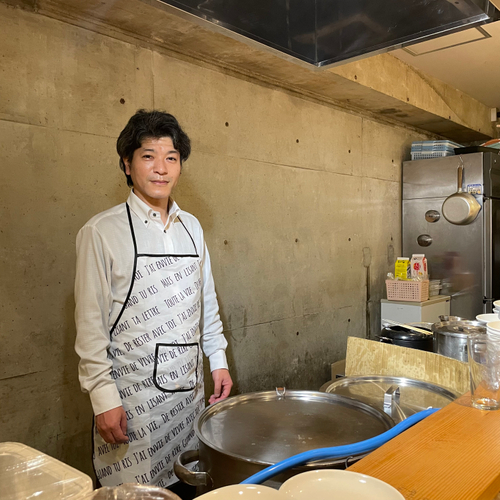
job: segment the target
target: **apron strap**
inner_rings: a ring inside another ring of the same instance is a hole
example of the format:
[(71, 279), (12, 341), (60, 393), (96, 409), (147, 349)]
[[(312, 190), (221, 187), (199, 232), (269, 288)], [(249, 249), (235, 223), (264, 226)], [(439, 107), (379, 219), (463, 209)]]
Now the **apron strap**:
[(179, 216), (177, 216), (177, 218), (184, 228), (189, 236), (193, 244), (195, 250), (195, 254), (199, 255), (198, 252), (196, 245), (193, 238), (189, 232)]
[[(128, 203), (126, 203), (127, 217), (128, 217), (129, 225), (133, 242), (134, 252), (134, 261), (133, 266), (132, 277), (129, 289), (125, 300), (123, 306), (110, 331), (110, 337), (120, 320), (132, 293), (137, 267), (138, 258), (137, 243), (133, 224), (132, 220), (131, 211)], [(181, 217), (177, 217), (181, 223), (187, 233), (193, 244), (195, 251), (196, 256), (198, 256), (198, 252), (193, 238), (180, 218)]]
[(112, 334), (117, 325), (120, 320), (132, 293), (135, 277), (137, 269), (137, 246), (135, 234), (132, 221), (130, 209), (128, 203), (126, 203), (126, 207), (128, 219), (132, 237), (134, 249), (134, 261), (133, 266), (132, 277), (128, 292), (122, 308), (115, 321), (110, 331), (110, 339), (112, 336)]
[[(137, 256), (137, 245), (136, 240), (135, 233), (131, 216), (131, 212), (128, 203), (126, 203), (127, 214), (133, 242), (134, 250), (134, 255)], [(134, 264), (134, 276), (136, 270)]]

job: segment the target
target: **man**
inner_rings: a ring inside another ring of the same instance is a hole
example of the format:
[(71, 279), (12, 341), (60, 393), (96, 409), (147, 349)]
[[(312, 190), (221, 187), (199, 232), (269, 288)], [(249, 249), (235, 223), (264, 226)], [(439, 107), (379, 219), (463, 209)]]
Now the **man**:
[(171, 198), (172, 191), (179, 180), (182, 164), (190, 155), (190, 141), (173, 116), (164, 112), (139, 110), (129, 121), (117, 140), (120, 165), (132, 190), (126, 202), (93, 217), (79, 232), (77, 238), (77, 268), (75, 286), (77, 338), (76, 350), (80, 357), (79, 374), (82, 390), (89, 393), (95, 416), (94, 437), (94, 466), (100, 485), (107, 486), (135, 482), (166, 487), (178, 481), (173, 472), (173, 464), (180, 451), (197, 447), (192, 421), (204, 406), (202, 350), (208, 358), (214, 383), (214, 393), (208, 401), (213, 403), (228, 397), (232, 385), (225, 354), (227, 343), (223, 335), (209, 257), (199, 222), (190, 214), (181, 210)]

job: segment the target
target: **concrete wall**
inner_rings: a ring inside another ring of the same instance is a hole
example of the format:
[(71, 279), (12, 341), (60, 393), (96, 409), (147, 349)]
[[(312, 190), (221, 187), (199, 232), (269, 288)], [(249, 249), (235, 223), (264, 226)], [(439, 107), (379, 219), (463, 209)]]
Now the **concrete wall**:
[(299, 389), (316, 389), (330, 378), (329, 364), (344, 357), (347, 335), (363, 336), (379, 322), (378, 301), (384, 294), (384, 276), (400, 248), (400, 176), (402, 160), (407, 159), (411, 141), (424, 138), (412, 131), (387, 125), (244, 80), (140, 46), (136, 46), (0, 3), (0, 180), (2, 257), (0, 303), (0, 440), (25, 443), (90, 473), (90, 437), (91, 415), (88, 397), (80, 392), (76, 374), (77, 358), (73, 351), (75, 332), (73, 317), (74, 242), (78, 229), (94, 214), (125, 200), (128, 191), (113, 148), (119, 131), (137, 108), (162, 108), (176, 115), (192, 139), (194, 152), (186, 164), (175, 196), (181, 207), (195, 214), (205, 228), (229, 347), (228, 352), (236, 393), (274, 388), (278, 385)]

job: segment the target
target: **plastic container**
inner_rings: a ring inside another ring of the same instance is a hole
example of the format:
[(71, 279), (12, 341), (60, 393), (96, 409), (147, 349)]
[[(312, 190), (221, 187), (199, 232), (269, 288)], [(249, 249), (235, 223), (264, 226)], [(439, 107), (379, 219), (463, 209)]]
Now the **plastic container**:
[(169, 490), (165, 488), (155, 486), (136, 484), (138, 483), (127, 483), (114, 487), (102, 487), (96, 490), (89, 495), (85, 497), (85, 500), (182, 500), (180, 497)]
[(403, 280), (411, 278), (411, 263), (409, 258), (405, 257), (398, 257), (395, 264), (395, 277)]
[(411, 146), (411, 152), (424, 151), (434, 151), (449, 150), (453, 151), (455, 148), (464, 147), (456, 142), (445, 140), (435, 140), (433, 141), (414, 141)]
[(429, 278), (428, 273), (427, 260), (424, 254), (413, 254), (411, 258), (411, 278), (416, 278), (424, 280)]
[(435, 158), (455, 155), (455, 148), (463, 147), (461, 145), (452, 141), (442, 140), (437, 140), (435, 141), (413, 141), (411, 148), (411, 159), (414, 160), (430, 159)]
[(450, 151), (448, 150), (444, 150), (440, 151), (419, 151), (411, 152), (411, 160), (417, 160), (430, 159), (442, 157), (453, 156), (455, 155), (454, 150)]
[(406, 301), (423, 302), (429, 299), (429, 280), (416, 281), (386, 280), (387, 298), (388, 300), (401, 301)]
[(91, 478), (77, 470), (41, 452), (20, 443), (6, 442), (0, 444), (0, 500), (24, 500), (28, 499), (45, 500), (82, 500), (92, 493), (93, 487)]

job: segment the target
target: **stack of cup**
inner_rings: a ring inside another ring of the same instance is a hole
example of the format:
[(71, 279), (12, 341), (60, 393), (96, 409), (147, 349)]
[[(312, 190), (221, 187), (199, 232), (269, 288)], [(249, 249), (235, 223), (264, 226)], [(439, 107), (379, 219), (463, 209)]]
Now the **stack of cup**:
[(429, 295), (430, 297), (434, 296), (439, 295), (442, 288), (441, 281), (440, 279), (434, 279), (429, 281)]
[(487, 323), (487, 331), (486, 335), (482, 334), (471, 335), (468, 339), (468, 358), (470, 374), (471, 388), (471, 402), (473, 407), (484, 410), (493, 410), (500, 409), (500, 321), (496, 321)]

